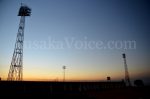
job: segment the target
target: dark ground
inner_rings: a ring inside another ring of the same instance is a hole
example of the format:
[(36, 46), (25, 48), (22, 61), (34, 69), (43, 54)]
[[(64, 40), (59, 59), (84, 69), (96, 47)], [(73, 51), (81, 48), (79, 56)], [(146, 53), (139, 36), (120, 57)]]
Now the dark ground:
[(150, 86), (134, 87), (126, 87), (124, 83), (122, 82), (41, 82), (23, 81), (0, 81), (0, 96), (5, 98), (10, 97), (14, 99), (15, 98), (38, 98), (61, 99), (59, 98), (68, 99), (79, 99), (77, 98), (84, 99), (150, 99)]

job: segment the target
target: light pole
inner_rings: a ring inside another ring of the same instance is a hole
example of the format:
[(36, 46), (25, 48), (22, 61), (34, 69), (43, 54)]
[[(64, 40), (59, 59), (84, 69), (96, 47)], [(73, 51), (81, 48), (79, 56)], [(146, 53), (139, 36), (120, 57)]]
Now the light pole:
[(63, 80), (65, 83), (65, 72), (66, 66), (64, 66), (62, 67), (64, 71), (63, 76)]

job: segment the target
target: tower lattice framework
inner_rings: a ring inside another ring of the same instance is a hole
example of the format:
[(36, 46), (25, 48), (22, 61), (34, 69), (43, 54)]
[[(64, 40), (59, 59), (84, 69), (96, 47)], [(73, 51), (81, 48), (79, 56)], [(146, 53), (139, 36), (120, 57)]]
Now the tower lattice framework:
[(21, 6), (19, 10), (18, 16), (21, 16), (19, 26), (16, 40), (15, 47), (13, 54), (13, 55), (9, 71), (7, 80), (14, 81), (22, 81), (23, 79), (23, 46), (24, 36), (25, 20), (25, 16), (30, 16), (31, 12), (31, 9), (28, 7), (22, 4), (21, 5)]
[(127, 64), (126, 58), (126, 54), (124, 53), (122, 54), (124, 62), (125, 74), (125, 82), (127, 86), (131, 86), (131, 84), (129, 74)]

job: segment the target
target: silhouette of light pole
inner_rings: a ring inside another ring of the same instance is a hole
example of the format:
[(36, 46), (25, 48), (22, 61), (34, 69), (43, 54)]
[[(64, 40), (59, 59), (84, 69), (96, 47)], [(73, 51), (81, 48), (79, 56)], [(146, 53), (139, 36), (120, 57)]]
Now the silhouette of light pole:
[(63, 74), (63, 80), (65, 83), (65, 72), (66, 66), (63, 66), (64, 73)]

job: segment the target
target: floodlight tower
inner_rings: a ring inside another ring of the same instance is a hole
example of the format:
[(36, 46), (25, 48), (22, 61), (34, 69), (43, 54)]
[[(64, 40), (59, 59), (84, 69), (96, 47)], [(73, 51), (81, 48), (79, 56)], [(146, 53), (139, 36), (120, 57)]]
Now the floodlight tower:
[(23, 47), (24, 35), (25, 19), (26, 16), (30, 16), (31, 14), (31, 10), (28, 6), (21, 4), (21, 6), (18, 13), (18, 16), (21, 16), (19, 26), (16, 40), (15, 47), (13, 54), (13, 55), (9, 71), (7, 80), (12, 81), (22, 81), (23, 77)]
[(127, 86), (131, 86), (129, 74), (127, 66), (126, 58), (126, 54), (124, 52), (122, 55), (124, 62), (125, 74), (125, 82)]
[(64, 83), (65, 81), (65, 72), (66, 66), (63, 66), (64, 73), (63, 78)]

